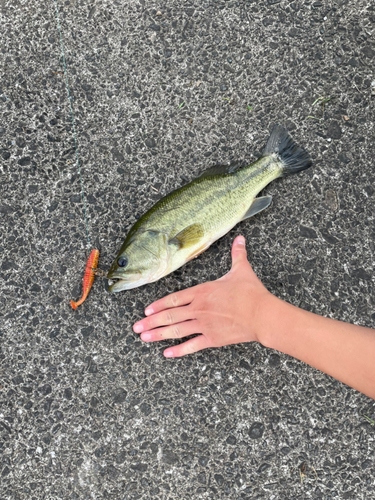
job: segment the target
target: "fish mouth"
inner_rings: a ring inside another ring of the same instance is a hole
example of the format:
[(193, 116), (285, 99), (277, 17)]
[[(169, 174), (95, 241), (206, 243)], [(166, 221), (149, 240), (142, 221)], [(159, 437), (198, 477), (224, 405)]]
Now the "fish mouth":
[(123, 290), (129, 289), (128, 284), (126, 280), (118, 280), (114, 281), (110, 279), (108, 279), (106, 285), (106, 290), (111, 293), (119, 292)]
[(105, 283), (105, 287), (108, 292), (113, 293), (119, 292), (123, 290), (127, 290), (138, 287), (142, 284), (141, 279), (141, 273), (133, 274), (125, 277), (121, 274), (117, 274), (114, 272), (109, 272)]

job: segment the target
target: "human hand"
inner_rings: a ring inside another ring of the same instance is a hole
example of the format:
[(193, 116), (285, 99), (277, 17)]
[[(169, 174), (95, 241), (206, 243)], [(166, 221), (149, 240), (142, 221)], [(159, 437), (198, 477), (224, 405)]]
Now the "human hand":
[(238, 236), (234, 241), (232, 247), (232, 269), (220, 279), (171, 294), (151, 304), (145, 309), (146, 318), (136, 323), (133, 328), (136, 333), (141, 333), (141, 339), (146, 342), (180, 338), (195, 334), (199, 335), (179, 345), (168, 348), (163, 352), (165, 357), (179, 357), (211, 347), (217, 347), (244, 342), (258, 341), (261, 324), (262, 310), (266, 311), (265, 305), (273, 296), (267, 290), (256, 276), (247, 259), (244, 236)]

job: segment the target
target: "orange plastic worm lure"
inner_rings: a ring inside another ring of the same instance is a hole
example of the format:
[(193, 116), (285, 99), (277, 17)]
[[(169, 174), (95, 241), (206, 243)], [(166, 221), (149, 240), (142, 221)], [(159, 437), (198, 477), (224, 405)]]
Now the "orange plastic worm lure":
[(99, 258), (99, 250), (95, 249), (91, 251), (91, 252), (86, 265), (83, 282), (83, 294), (80, 300), (75, 302), (71, 299), (71, 305), (74, 310), (85, 301), (93, 284), (95, 275), (95, 271), (97, 267)]

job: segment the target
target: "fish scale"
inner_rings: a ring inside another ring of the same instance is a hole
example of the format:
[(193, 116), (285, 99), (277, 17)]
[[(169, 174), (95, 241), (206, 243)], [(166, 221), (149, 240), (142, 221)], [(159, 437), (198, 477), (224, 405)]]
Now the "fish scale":
[(144, 222), (144, 228), (163, 230), (166, 226), (166, 221), (162, 213), (169, 215), (168, 212), (179, 210), (178, 217), (172, 218), (173, 224), (169, 229), (171, 237), (175, 236), (172, 232), (179, 233), (186, 225), (201, 223), (207, 233), (218, 230), (224, 225), (231, 228), (242, 219), (257, 194), (270, 182), (279, 176), (282, 167), (277, 161), (264, 158), (249, 166), (237, 171), (232, 174), (215, 175), (204, 177), (173, 192), (158, 203), (151, 209), (152, 213), (140, 223)]
[(109, 280), (118, 280), (110, 284), (109, 291), (114, 292), (134, 288), (155, 281), (177, 269), (209, 247), (212, 243), (228, 232), (239, 222), (258, 213), (268, 207), (271, 202), (271, 196), (256, 198), (257, 194), (274, 179), (303, 170), (311, 166), (311, 161), (308, 154), (296, 144), (283, 127), (276, 125), (271, 134), (262, 157), (247, 167), (218, 165), (207, 170), (195, 180), (169, 194), (159, 201), (137, 221), (128, 234), (108, 274)]

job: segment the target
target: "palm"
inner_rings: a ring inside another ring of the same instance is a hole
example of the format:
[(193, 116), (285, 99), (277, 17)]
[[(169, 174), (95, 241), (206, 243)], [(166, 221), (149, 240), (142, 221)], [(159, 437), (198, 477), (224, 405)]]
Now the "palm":
[(151, 304), (146, 310), (147, 317), (134, 325), (134, 331), (141, 334), (141, 339), (146, 342), (170, 339), (182, 338), (195, 334), (199, 335), (181, 344), (167, 349), (163, 353), (167, 357), (180, 357), (207, 348), (257, 340), (257, 330), (256, 326), (257, 306), (260, 300), (270, 294), (259, 281), (248, 262), (243, 237), (236, 237), (232, 247), (232, 267), (229, 273), (215, 281), (202, 284), (167, 296)]

